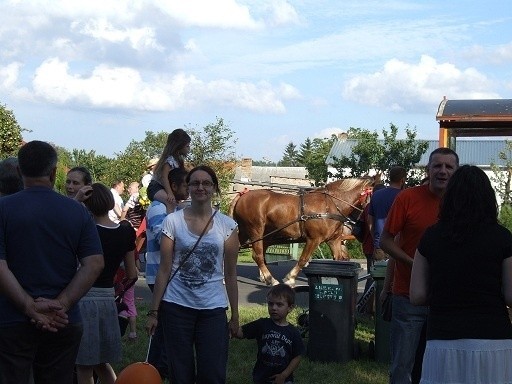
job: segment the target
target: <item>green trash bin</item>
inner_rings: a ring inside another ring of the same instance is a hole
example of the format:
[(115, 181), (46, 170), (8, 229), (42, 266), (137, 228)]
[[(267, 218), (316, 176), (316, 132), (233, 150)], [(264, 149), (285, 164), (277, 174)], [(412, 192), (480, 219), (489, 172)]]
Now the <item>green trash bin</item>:
[(390, 322), (383, 320), (382, 315), (382, 307), (379, 298), (383, 289), (387, 268), (387, 261), (379, 261), (374, 263), (374, 265), (370, 270), (370, 274), (374, 281), (376, 286), (375, 295), (375, 312), (376, 310), (375, 319), (375, 361), (388, 364), (390, 361)]
[(309, 337), (307, 347), (307, 355), (310, 360), (324, 362), (347, 362), (354, 358), (355, 345), (354, 341), (355, 333), (355, 309), (357, 297), (358, 274), (361, 269), (360, 263), (319, 259), (314, 259), (303, 270), (308, 279), (309, 289)]

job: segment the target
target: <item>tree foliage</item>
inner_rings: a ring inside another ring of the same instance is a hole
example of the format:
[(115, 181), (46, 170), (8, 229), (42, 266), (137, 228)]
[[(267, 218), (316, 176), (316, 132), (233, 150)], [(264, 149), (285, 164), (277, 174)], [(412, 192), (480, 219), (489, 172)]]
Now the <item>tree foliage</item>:
[(327, 155), (328, 155), (337, 138), (334, 134), (330, 139), (324, 139), (316, 138), (311, 141), (306, 142), (305, 146), (301, 147), (301, 151), (300, 156), (305, 160), (304, 165), (308, 172), (308, 177), (313, 180), (315, 186), (321, 186), (325, 184), (328, 176), (328, 172), (326, 162)]
[(148, 161), (153, 158), (159, 158), (167, 142), (168, 132), (161, 131), (157, 133), (146, 131), (144, 139), (140, 141), (132, 140), (124, 151), (117, 153), (110, 166), (107, 174), (103, 175), (102, 180), (105, 184), (109, 185), (116, 180), (122, 180), (128, 183), (135, 181), (140, 181), (145, 172)]
[(295, 167), (300, 165), (299, 158), (298, 160), (299, 153), (296, 148), (296, 145), (292, 142), (291, 142), (286, 146), (282, 159), (278, 162), (278, 166), (289, 167)]
[(13, 111), (7, 109), (5, 105), (0, 105), (0, 160), (12, 156), (17, 156), (17, 153), (22, 143), (22, 132), (23, 130), (15, 118)]
[[(234, 150), (236, 142), (235, 133), (222, 118), (217, 118), (215, 122), (207, 125), (201, 129), (186, 129), (192, 138), (191, 147), (191, 152), (188, 157), (188, 161), (192, 166), (205, 165), (212, 167), (215, 171), (219, 180), (220, 187), (222, 191), (227, 191), (230, 184), (234, 177), (237, 158)], [(219, 202), (224, 210), (229, 203), (230, 196), (225, 196)]]
[(491, 176), (491, 180), (495, 183), (495, 189), (502, 202), (502, 205), (511, 205), (512, 203), (511, 193), (512, 173), (512, 141), (506, 140), (504, 150), (498, 153), (498, 158), (504, 162), (504, 166), (500, 166), (493, 162), (490, 165), (493, 172), (493, 176)]
[[(132, 140), (123, 152), (117, 153), (112, 158), (97, 154), (93, 151), (87, 151), (80, 149), (73, 149), (69, 151), (58, 146), (59, 166), (56, 185), (57, 190), (63, 192), (65, 187), (65, 178), (68, 170), (76, 166), (84, 166), (90, 171), (94, 181), (103, 183), (109, 187), (115, 180), (122, 180), (127, 184), (133, 181), (140, 181), (145, 172), (148, 161), (153, 158), (160, 156), (167, 142), (168, 132), (155, 132), (146, 131), (144, 139), (140, 141)], [(191, 147), (191, 152), (186, 162), (189, 167), (202, 164), (211, 166), (216, 172), (220, 183), (221, 189), (225, 190), (229, 183), (233, 179), (236, 162), (234, 133), (225, 123), (223, 119), (219, 118), (214, 122), (200, 129), (186, 129), (192, 138)]]
[(300, 145), (298, 157), (299, 164), (301, 164), (301, 166), (304, 166), (312, 161), (313, 149), (313, 145), (312, 141), (309, 137)]
[(335, 158), (335, 162), (333, 165), (337, 172), (334, 176), (338, 178), (353, 177), (358, 177), (370, 174), (371, 170), (383, 174), (386, 179), (389, 168), (395, 165), (399, 165), (405, 167), (408, 171), (408, 180), (410, 184), (418, 184), (424, 172), (415, 168), (415, 166), (428, 148), (428, 142), (416, 139), (416, 130), (412, 129), (407, 126), (405, 130), (406, 135), (405, 139), (397, 139), (398, 127), (391, 123), (389, 131), (382, 130), (384, 140), (379, 140), (378, 133), (359, 128), (350, 128), (348, 132), (348, 138), (353, 139), (357, 141), (350, 155), (339, 158)]
[(498, 158), (503, 161), (504, 165), (500, 166), (493, 162), (491, 164), (491, 169), (494, 174), (489, 178), (493, 181), (495, 190), (501, 201), (499, 216), (500, 222), (512, 232), (512, 199), (511, 195), (512, 179), (512, 141), (506, 140), (504, 150), (498, 153)]

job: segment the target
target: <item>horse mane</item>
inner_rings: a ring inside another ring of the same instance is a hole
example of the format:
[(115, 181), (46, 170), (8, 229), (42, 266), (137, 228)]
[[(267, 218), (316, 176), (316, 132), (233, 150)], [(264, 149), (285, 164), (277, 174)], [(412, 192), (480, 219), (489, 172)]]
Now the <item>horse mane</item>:
[(373, 184), (374, 180), (372, 178), (364, 177), (358, 178), (350, 178), (337, 180), (333, 182), (327, 184), (322, 188), (328, 191), (336, 190), (339, 191), (349, 191), (359, 187), (363, 188), (369, 185)]

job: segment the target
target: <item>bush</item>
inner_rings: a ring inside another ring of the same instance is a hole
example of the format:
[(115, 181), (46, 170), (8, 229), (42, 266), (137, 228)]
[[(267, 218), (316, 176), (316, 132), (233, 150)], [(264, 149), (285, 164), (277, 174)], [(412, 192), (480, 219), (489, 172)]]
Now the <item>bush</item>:
[(510, 204), (503, 204), (500, 210), (499, 216), (499, 220), (502, 225), (503, 225), (511, 231), (512, 231), (512, 205)]
[[(351, 240), (346, 242), (346, 247), (347, 245), (348, 252), (350, 259), (366, 259), (362, 251), (361, 243), (356, 240)], [(312, 258), (315, 259), (332, 259), (332, 254), (329, 247), (326, 243), (322, 243), (313, 253)]]

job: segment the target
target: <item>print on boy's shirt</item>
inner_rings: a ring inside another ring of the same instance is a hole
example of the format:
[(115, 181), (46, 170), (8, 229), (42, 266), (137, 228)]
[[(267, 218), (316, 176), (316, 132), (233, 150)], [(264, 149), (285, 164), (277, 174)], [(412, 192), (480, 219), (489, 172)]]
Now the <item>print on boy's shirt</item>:
[(274, 330), (270, 330), (269, 333), (263, 334), (262, 339), (264, 342), (261, 349), (262, 361), (265, 365), (270, 366), (278, 366), (282, 363), (275, 358), (278, 357), (284, 358), (286, 355), (286, 344), (291, 346), (292, 341), (283, 334)]
[[(216, 258), (219, 251), (218, 246), (212, 243), (200, 243), (193, 252), (186, 260), (181, 267), (179, 272), (180, 279), (186, 287), (193, 289), (203, 286), (206, 282), (210, 280), (215, 271), (217, 259)], [(182, 250), (178, 256), (179, 262), (180, 264), (190, 251), (190, 249)]]

